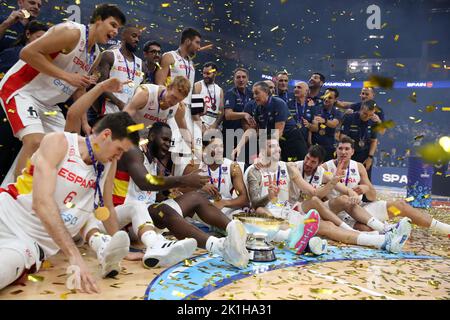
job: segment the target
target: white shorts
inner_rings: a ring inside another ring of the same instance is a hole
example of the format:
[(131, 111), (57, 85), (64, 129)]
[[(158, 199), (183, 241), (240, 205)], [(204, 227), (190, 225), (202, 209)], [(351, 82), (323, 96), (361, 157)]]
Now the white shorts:
[[(376, 201), (367, 203), (362, 203), (361, 206), (372, 216), (381, 222), (386, 222), (389, 218), (387, 210), (387, 202), (383, 200)], [(352, 227), (354, 227), (356, 220), (344, 211), (341, 212), (336, 215), (343, 221)], [(328, 200), (326, 203), (328, 207)]]
[[(64, 132), (65, 120), (63, 115), (58, 106), (45, 106), (31, 96), (25, 96), (20, 93), (6, 101), (0, 98), (0, 102), (4, 109), (11, 126), (14, 136), (21, 140), (27, 135), (35, 133)], [(49, 114), (44, 113), (49, 112)]]
[(182, 210), (178, 203), (173, 199), (169, 199), (164, 201), (160, 204), (163, 204), (167, 205), (177, 212), (181, 217), (184, 217), (183, 214)]

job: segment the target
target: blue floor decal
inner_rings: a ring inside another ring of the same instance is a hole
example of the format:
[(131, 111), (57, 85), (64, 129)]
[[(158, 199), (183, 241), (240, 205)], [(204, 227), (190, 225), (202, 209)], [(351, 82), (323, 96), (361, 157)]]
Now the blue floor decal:
[(247, 268), (241, 270), (233, 267), (223, 261), (221, 257), (217, 256), (201, 255), (191, 259), (188, 267), (184, 263), (180, 263), (165, 270), (150, 283), (146, 291), (145, 299), (150, 300), (196, 300), (202, 298), (212, 292), (235, 281), (248, 277), (254, 274), (262, 273), (294, 266), (298, 266), (313, 263), (320, 263), (337, 261), (354, 260), (393, 259), (442, 259), (442, 257), (436, 256), (425, 256), (409, 253), (393, 254), (373, 249), (354, 247), (345, 247), (341, 248), (330, 246), (328, 254), (318, 257), (302, 255), (298, 256), (286, 250), (275, 249), (277, 260), (270, 263), (249, 263)]

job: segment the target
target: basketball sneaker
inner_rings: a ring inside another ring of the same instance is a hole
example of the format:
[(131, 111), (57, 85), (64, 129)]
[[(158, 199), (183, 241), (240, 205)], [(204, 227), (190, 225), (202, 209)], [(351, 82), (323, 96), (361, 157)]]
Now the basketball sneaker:
[(305, 252), (310, 252), (317, 256), (324, 254), (328, 252), (328, 244), (327, 240), (314, 236), (316, 237), (313, 237), (309, 240), (307, 248), (306, 247)]
[(103, 278), (113, 277), (120, 273), (121, 269), (120, 262), (129, 252), (130, 240), (127, 233), (124, 231), (118, 231), (113, 235), (109, 241), (104, 243), (98, 252), (98, 257), (102, 271), (101, 270), (101, 274)]
[(227, 235), (224, 239), (222, 244), (221, 253), (224, 260), (228, 263), (236, 267), (241, 268), (245, 268), (249, 261), (249, 255), (248, 251), (246, 247), (247, 236), (247, 232), (242, 222), (238, 220), (233, 220), (227, 225), (226, 232), (227, 230)]
[(392, 253), (397, 253), (401, 252), (403, 247), (410, 235), (411, 231), (411, 219), (404, 217), (396, 224), (394, 228), (387, 232), (385, 235), (386, 238), (382, 248), (383, 249)]
[(310, 239), (317, 233), (319, 226), (320, 220), (320, 216), (317, 210), (311, 208), (305, 216), (303, 222), (293, 227), (289, 235), (287, 242), (289, 248), (294, 250), (296, 254), (301, 254), (305, 249), (308, 244)]
[(151, 247), (147, 247), (146, 251), (142, 260), (144, 267), (148, 268), (161, 267), (168, 267), (191, 257), (195, 251), (197, 247), (197, 241), (192, 238), (186, 238), (186, 239), (175, 241), (169, 241), (164, 239), (163, 241), (159, 241)]

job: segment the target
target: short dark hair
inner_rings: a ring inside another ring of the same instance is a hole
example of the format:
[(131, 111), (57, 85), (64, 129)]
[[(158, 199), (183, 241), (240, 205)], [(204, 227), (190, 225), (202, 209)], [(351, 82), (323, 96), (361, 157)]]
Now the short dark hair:
[(339, 139), (338, 144), (339, 146), (339, 144), (348, 143), (351, 145), (352, 149), (354, 149), (354, 147), (355, 143), (353, 139), (347, 136), (343, 136), (343, 137)]
[(213, 62), (207, 62), (203, 65), (203, 69), (204, 68), (212, 67), (210, 68), (217, 70), (217, 65)]
[(242, 67), (239, 67), (234, 70), (233, 71), (233, 76), (235, 76), (237, 72), (241, 71), (247, 74), (247, 78), (249, 75), (249, 71), (246, 69)]
[(139, 141), (139, 135), (138, 131), (136, 131), (129, 133), (127, 127), (131, 126), (136, 124), (129, 114), (126, 112), (118, 112), (116, 113), (108, 114), (101, 118), (95, 125), (93, 130), (97, 134), (101, 132), (106, 129), (110, 129), (112, 133), (112, 140), (121, 140), (126, 138), (130, 140), (133, 144), (138, 145)]
[(197, 37), (201, 38), (201, 34), (196, 30), (192, 28), (188, 28), (184, 30), (183, 30), (180, 43), (183, 44), (187, 39), (192, 40), (196, 37)]
[(216, 137), (216, 135), (212, 135), (207, 138), (202, 140), (203, 147), (205, 148), (211, 144), (215, 139), (220, 139), (223, 143), (223, 139), (222, 135), (218, 134)]
[(312, 75), (319, 75), (321, 81), (325, 83), (325, 79), (326, 79), (324, 75), (318, 72), (313, 72)]
[(330, 91), (335, 93), (335, 98), (338, 98), (339, 96), (339, 91), (335, 88), (328, 88), (324, 91)]
[(25, 29), (23, 33), (20, 37), (15, 43), (14, 46), (25, 46), (27, 41), (26, 31), (29, 31), (31, 35), (39, 31), (48, 31), (49, 27), (45, 24), (42, 22), (35, 20), (31, 20), (25, 27)]
[(164, 128), (170, 129), (171, 131), (171, 127), (166, 123), (162, 122), (156, 122), (151, 126), (149, 130), (148, 135), (149, 136), (152, 134), (159, 134), (162, 130)]
[(323, 147), (317, 144), (316, 145), (312, 145), (308, 150), (308, 154), (312, 157), (317, 158), (319, 159), (319, 163), (322, 163), (325, 159), (325, 151)]
[(161, 44), (155, 41), (151, 40), (149, 41), (147, 41), (144, 45), (143, 50), (144, 52), (148, 52), (148, 51), (151, 45), (152, 46), (157, 46), (161, 48)]
[(107, 3), (106, 3), (97, 6), (94, 10), (90, 20), (90, 23), (95, 23), (99, 18), (103, 21), (110, 17), (114, 17), (120, 21), (121, 25), (125, 25), (126, 23), (126, 18), (123, 12), (116, 5)]
[(264, 81), (260, 81), (256, 82), (253, 86), (254, 87), (260, 87), (262, 91), (263, 91), (268, 94), (271, 95), (271, 93), (269, 85)]
[(361, 108), (366, 107), (368, 108), (368, 110), (372, 111), (376, 109), (376, 102), (373, 100), (368, 100), (363, 102), (362, 101)]

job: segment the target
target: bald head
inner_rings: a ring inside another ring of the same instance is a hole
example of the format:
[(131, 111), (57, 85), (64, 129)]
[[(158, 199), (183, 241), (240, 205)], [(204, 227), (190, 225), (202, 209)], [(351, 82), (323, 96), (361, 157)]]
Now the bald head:
[(308, 96), (309, 92), (309, 86), (306, 82), (302, 81), (298, 81), (300, 82), (296, 82), (294, 90), (294, 94), (296, 98), (303, 98)]

